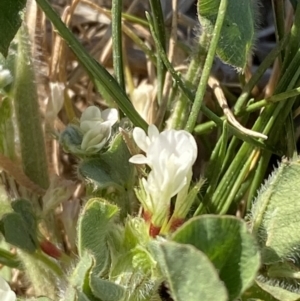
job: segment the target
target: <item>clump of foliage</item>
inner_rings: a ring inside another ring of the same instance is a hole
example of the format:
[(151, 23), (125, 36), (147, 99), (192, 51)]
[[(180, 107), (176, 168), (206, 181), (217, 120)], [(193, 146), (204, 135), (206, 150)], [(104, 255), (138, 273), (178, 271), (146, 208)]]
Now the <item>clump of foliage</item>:
[[(9, 281), (12, 269), (19, 270), (29, 283), (33, 292), (30, 299), (19, 293), (15, 294), (5, 280), (0, 277), (0, 297), (5, 300), (119, 301), (166, 300), (186, 301), (237, 300), (293, 301), (300, 300), (299, 273), (299, 252), (300, 246), (298, 189), (300, 182), (300, 161), (297, 155), (293, 117), (298, 108), (300, 75), (300, 4), (292, 0), (294, 19), (290, 29), (284, 32), (284, 11), (279, 10), (284, 1), (273, 1), (276, 22), (277, 44), (253, 74), (249, 74), (249, 59), (254, 46), (258, 17), (256, 1), (240, 0), (198, 0), (197, 9), (201, 30), (186, 73), (179, 74), (166, 54), (167, 34), (160, 0), (150, 0), (150, 9), (145, 20), (134, 19), (150, 30), (154, 43), (154, 50), (140, 44), (156, 67), (156, 98), (151, 122), (139, 113), (126, 90), (122, 46), (122, 20), (129, 16), (122, 14), (122, 1), (112, 0), (112, 37), (114, 77), (89, 54), (46, 0), (36, 0), (38, 6), (73, 52), (100, 94), (110, 107), (103, 110), (94, 105), (87, 107), (77, 119), (71, 109), (64, 83), (52, 81), (44, 125), (40, 117), (38, 91), (25, 10), (26, 1), (4, 0), (0, 6), (0, 44), (0, 166), (5, 172), (6, 190), (0, 185), (0, 229), (3, 239), (0, 248), (0, 263), (8, 268), (8, 275), (1, 275)], [(62, 149), (76, 160), (76, 178), (84, 183), (86, 188), (78, 217), (71, 211), (75, 205), (66, 201), (74, 194), (72, 183), (53, 177), (49, 169), (44, 135), (54, 134)], [(227, 101), (228, 94), (211, 72), (213, 61), (217, 57), (234, 68), (241, 78), (242, 90), (231, 109)], [(272, 93), (264, 99), (250, 98), (259, 80), (276, 59), (278, 64)], [(211, 146), (208, 161), (201, 177), (193, 171), (200, 156), (198, 134)], [(53, 123), (64, 104), (70, 118), (67, 126), (60, 131), (53, 130)], [(273, 154), (286, 157), (263, 185), (265, 175)], [(221, 109), (214, 111), (203, 101), (209, 86)], [(57, 208), (63, 208), (59, 221)], [(57, 220), (64, 224), (58, 228)], [(63, 246), (68, 241), (70, 248)]]

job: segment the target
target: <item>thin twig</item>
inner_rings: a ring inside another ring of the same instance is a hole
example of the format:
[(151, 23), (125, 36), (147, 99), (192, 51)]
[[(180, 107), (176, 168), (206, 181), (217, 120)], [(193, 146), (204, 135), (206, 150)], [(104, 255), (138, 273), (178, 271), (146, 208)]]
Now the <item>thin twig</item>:
[(261, 133), (254, 131), (253, 131), (242, 126), (236, 119), (229, 107), (226, 100), (225, 96), (218, 80), (211, 76), (208, 81), (208, 84), (212, 89), (220, 106), (221, 107), (226, 118), (231, 124), (243, 133), (249, 136), (251, 136), (257, 138), (267, 139), (268, 137), (265, 135)]

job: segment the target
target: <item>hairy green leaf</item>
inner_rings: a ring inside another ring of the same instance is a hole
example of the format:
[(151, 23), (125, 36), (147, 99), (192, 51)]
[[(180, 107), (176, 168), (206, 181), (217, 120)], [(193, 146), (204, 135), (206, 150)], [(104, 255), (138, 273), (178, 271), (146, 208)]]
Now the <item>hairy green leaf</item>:
[(270, 284), (263, 282), (257, 280), (253, 286), (248, 289), (242, 297), (242, 301), (254, 300), (275, 301), (296, 301), (300, 300), (300, 294), (289, 291), (286, 289), (278, 286), (274, 286)]
[(227, 291), (223, 283), (219, 278), (216, 270), (205, 254), (190, 245), (185, 245), (173, 242), (153, 242), (150, 246), (152, 252), (160, 268), (161, 272), (166, 279), (173, 299), (177, 301), (209, 301), (213, 300), (224, 301), (228, 300)]
[(233, 300), (237, 297), (251, 285), (255, 278), (260, 265), (260, 256), (254, 239), (247, 229), (246, 223), (232, 216), (222, 216), (205, 215), (191, 219), (175, 232), (172, 238), (177, 242), (190, 244), (205, 253), (215, 266), (219, 273), (219, 277), (225, 284), (229, 293), (229, 300)]
[(124, 294), (124, 288), (114, 283), (107, 280), (100, 279), (100, 278), (96, 276), (92, 273), (90, 276), (90, 285), (91, 291), (95, 297), (99, 298), (102, 301), (117, 301), (121, 300)]
[(99, 198), (93, 198), (88, 201), (83, 210), (80, 216), (78, 223), (78, 247), (79, 255), (83, 257), (85, 250), (92, 254), (95, 259), (95, 266), (93, 272), (98, 275), (102, 272), (106, 265), (109, 256), (106, 241), (106, 236), (108, 231), (111, 226), (110, 222), (119, 210), (117, 206), (108, 203), (104, 200)]
[(71, 285), (79, 290), (83, 289), (85, 279), (88, 275), (88, 273), (91, 269), (93, 264), (93, 259), (91, 255), (87, 252), (83, 252), (85, 253), (81, 254), (80, 259), (75, 268), (69, 279)]
[(263, 264), (269, 264), (279, 262), (285, 259), (289, 260), (298, 258), (300, 249), (300, 218), (299, 214), (300, 208), (299, 197), (300, 177), (300, 160), (297, 158), (290, 161), (284, 159), (276, 171), (272, 175), (261, 189), (256, 200), (253, 205), (250, 219), (252, 232), (257, 238), (261, 251)]
[(78, 292), (78, 294), (77, 301), (90, 301), (92, 300), (88, 298), (84, 293), (80, 292)]
[(27, 229), (27, 225), (23, 218), (20, 214), (13, 212), (15, 213), (9, 213), (3, 216), (1, 222), (1, 230), (7, 242), (15, 246), (28, 252), (33, 253), (37, 248), (36, 237), (32, 236), (30, 229)]
[(134, 168), (133, 164), (129, 163), (130, 154), (124, 141), (123, 140), (122, 135), (118, 134), (114, 139), (110, 148), (105, 153), (100, 155), (99, 157), (88, 160), (84, 160), (79, 167), (79, 173), (93, 183), (98, 189), (102, 189), (111, 186), (113, 186), (121, 190), (132, 188), (134, 177)]
[(22, 159), (23, 167), (24, 172), (30, 179), (41, 187), (47, 189), (49, 185), (48, 171), (46, 154), (42, 127), (38, 102), (37, 87), (35, 81), (35, 74), (31, 54), (31, 48), (29, 42), (29, 37), (26, 28), (22, 26), (17, 35), (18, 47), (16, 63), (16, 71), (14, 85), (14, 99), (15, 111), (18, 125)]
[[(255, 17), (257, 17), (256, 10), (256, 1), (240, 0), (239, 1), (233, 0), (228, 0), (228, 3), (225, 18), (217, 48), (217, 54), (224, 62), (240, 69), (244, 69), (246, 65), (248, 57), (251, 51), (254, 39)], [(215, 24), (220, 4), (220, 0), (202, 0), (198, 2), (198, 17), (204, 33), (208, 35), (212, 34)]]
[(16, 213), (20, 214), (26, 225), (26, 230), (30, 233), (32, 238), (35, 242), (36, 246), (38, 244), (37, 239), (37, 219), (32, 205), (30, 201), (22, 199), (19, 199), (12, 202), (11, 205), (13, 209)]

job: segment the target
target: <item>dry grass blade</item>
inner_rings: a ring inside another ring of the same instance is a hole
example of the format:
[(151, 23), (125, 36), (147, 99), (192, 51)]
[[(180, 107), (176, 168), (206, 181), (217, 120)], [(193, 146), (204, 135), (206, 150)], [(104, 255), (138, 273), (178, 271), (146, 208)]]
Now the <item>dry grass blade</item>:
[(30, 191), (35, 193), (39, 195), (43, 195), (47, 192), (45, 190), (33, 182), (27, 177), (19, 166), (18, 166), (8, 158), (2, 154), (0, 152), (0, 167), (16, 180), (17, 183), (26, 188)]
[(218, 80), (211, 76), (209, 79), (208, 84), (210, 86), (214, 93), (219, 104), (222, 109), (225, 116), (229, 123), (234, 126), (243, 133), (249, 136), (255, 137), (256, 138), (260, 138), (265, 140), (269, 137), (261, 133), (247, 129), (238, 122), (230, 109), (228, 105), (223, 91)]

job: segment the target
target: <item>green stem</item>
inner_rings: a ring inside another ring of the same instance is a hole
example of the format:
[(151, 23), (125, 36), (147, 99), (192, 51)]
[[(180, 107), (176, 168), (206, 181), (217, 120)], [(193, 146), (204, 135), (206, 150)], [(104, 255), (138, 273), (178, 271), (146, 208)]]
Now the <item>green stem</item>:
[(252, 104), (247, 106), (247, 107), (238, 114), (238, 116), (242, 115), (247, 112), (249, 112), (247, 113), (253, 112), (273, 103), (281, 101), (286, 100), (289, 98), (294, 97), (300, 95), (300, 87), (285, 92), (274, 95), (265, 99), (263, 99)]
[[(166, 37), (164, 19), (160, 0), (149, 0), (150, 4), (153, 17), (154, 18), (148, 19), (149, 22), (153, 22), (153, 24), (154, 30), (159, 41), (162, 46), (164, 51), (166, 50)], [(160, 56), (158, 54), (157, 59), (157, 99), (159, 104), (163, 103), (162, 102), (163, 93), (164, 81), (165, 83), (166, 69), (164, 64), (162, 61)], [(156, 52), (159, 52), (158, 48)]]
[(130, 14), (124, 13), (122, 13), (122, 18), (123, 18), (127, 21), (137, 24), (138, 24), (146, 28), (150, 27), (148, 26), (148, 22), (145, 20)]
[(138, 47), (147, 55), (152, 64), (154, 64), (156, 67), (156, 57), (150, 48), (147, 47), (149, 46), (146, 46), (142, 39), (139, 38), (137, 34), (136, 34), (126, 26), (123, 26), (123, 31)]
[[(236, 116), (240, 116), (247, 112), (252, 112), (259, 109), (272, 102), (275, 102), (284, 99), (283, 95), (277, 97), (277, 95), (268, 98), (269, 103), (265, 100), (259, 101), (253, 104), (249, 105), (244, 109), (242, 109), (245, 103), (248, 99), (250, 95), (252, 90), (259, 80), (275, 59), (286, 44), (288, 40), (288, 37), (286, 37), (270, 52), (254, 74), (249, 81), (244, 87), (242, 92), (235, 105), (234, 111)], [(209, 117), (210, 121), (196, 126), (194, 131), (197, 135), (201, 135), (206, 133), (212, 130), (216, 127), (221, 125), (225, 117), (219, 117), (219, 124), (213, 120), (215, 119)], [(283, 93), (287, 93), (291, 92), (291, 96), (292, 94), (297, 93), (290, 91)], [(203, 113), (207, 116), (202, 110)]]
[(244, 86), (243, 90), (234, 107), (234, 112), (236, 115), (239, 114), (249, 97), (251, 93), (251, 92), (257, 83), (276, 58), (280, 53), (285, 46), (288, 41), (288, 36), (286, 36), (283, 40), (279, 42), (277, 46), (271, 51), (260, 65), (247, 84)]
[(112, 39), (113, 61), (113, 65), (116, 79), (122, 89), (125, 91), (125, 86), (124, 75), (123, 70), (124, 70), (123, 66), (122, 41), (122, 28), (121, 24), (122, 8), (122, 0), (112, 0)]
[[(200, 73), (202, 72), (205, 61), (210, 40), (209, 36), (204, 31), (199, 38), (198, 47), (194, 56), (193, 56), (187, 72), (185, 80), (186, 84), (190, 86), (191, 88), (195, 87), (195, 86), (198, 81)], [(179, 98), (174, 108), (174, 111), (171, 122), (171, 127), (177, 129), (182, 129), (187, 120), (188, 116), (189, 108), (189, 102), (185, 94), (181, 93)], [(194, 98), (191, 100), (194, 101)]]
[(64, 273), (61, 268), (54, 260), (50, 258), (42, 252), (40, 251), (36, 251), (36, 253), (34, 253), (34, 257), (38, 260), (39, 260), (46, 266), (56, 275), (61, 278), (65, 276)]
[(286, 69), (287, 68), (297, 52), (299, 48), (300, 42), (299, 38), (300, 34), (300, 5), (297, 5), (297, 6), (294, 18), (294, 23), (291, 29), (290, 36), (290, 40), (287, 49), (285, 53), (284, 61), (283, 62), (282, 73), (283, 75)]
[[(198, 135), (202, 135), (206, 134), (210, 132), (218, 126), (220, 126), (217, 123), (212, 120), (205, 122), (201, 124), (198, 124), (194, 129), (194, 134)], [(219, 117), (221, 121), (223, 121), (227, 118), (224, 116), (220, 117)]]
[(210, 156), (209, 164), (206, 171), (205, 177), (207, 180), (208, 184), (205, 195), (202, 202), (199, 205), (194, 215), (198, 215), (203, 212), (204, 209), (207, 205), (213, 194), (216, 187), (221, 176), (220, 170), (224, 161), (222, 157), (224, 158), (224, 148), (225, 146), (224, 141), (228, 139), (227, 132), (227, 128), (224, 133), (225, 125), (226, 121), (224, 121), (224, 127), (223, 132), (221, 137), (217, 142), (216, 146), (215, 147), (211, 153), (211, 158)]
[(247, 175), (246, 179), (243, 182), (240, 186), (233, 200), (228, 213), (236, 214), (238, 209), (239, 209), (241, 217), (242, 216), (244, 216), (248, 214), (249, 212), (247, 209), (246, 204), (242, 204), (242, 206), (239, 206), (239, 203), (246, 198), (249, 188), (252, 183), (254, 175), (254, 170), (251, 170)]
[(30, 282), (34, 290), (36, 295), (45, 296), (49, 297), (51, 299), (56, 300), (57, 294), (57, 282), (64, 284), (68, 282), (65, 275), (59, 266), (55, 262), (55, 261), (44, 257), (46, 256), (39, 251), (33, 253), (29, 253), (18, 249), (18, 255), (22, 263), (26, 275), (26, 279)]
[(238, 175), (235, 180), (231, 188), (227, 197), (228, 198), (223, 198), (223, 202), (220, 202), (216, 208), (216, 211), (220, 214), (226, 214), (241, 186), (244, 181), (246, 176), (249, 172), (249, 170), (253, 160), (252, 156), (249, 156), (247, 161), (246, 162), (242, 167), (237, 174)]
[[(195, 98), (192, 92), (177, 73), (169, 61), (162, 47), (162, 46), (157, 38), (153, 28), (152, 22), (149, 22), (150, 30), (157, 48), (159, 49), (159, 53), (164, 63), (168, 69), (174, 79), (183, 92), (188, 98), (191, 101)], [(228, 123), (229, 130), (236, 136), (242, 140), (251, 144), (258, 147), (264, 148), (276, 153), (276, 150), (272, 149), (268, 147), (263, 143), (250, 137), (249, 137), (242, 133), (234, 127)], [(201, 111), (210, 119), (216, 124), (221, 127), (223, 126), (223, 120), (210, 110), (202, 103), (201, 106)], [(149, 20), (152, 17), (146, 12), (146, 16)]]
[[(264, 151), (262, 151), (260, 159), (249, 191), (247, 206), (249, 210), (253, 200), (256, 195), (258, 189), (263, 180), (271, 155), (271, 153)], [(277, 118), (277, 121), (269, 136), (270, 143), (275, 144), (283, 130), (282, 126), (285, 120), (281, 118)], [(283, 116), (288, 116), (287, 122), (291, 119), (291, 109), (294, 102), (296, 98), (293, 98), (288, 100), (288, 101), (283, 109), (279, 109), (280, 113), (280, 117)], [(287, 134), (287, 139), (290, 139), (292, 144), (292, 149), (295, 149), (294, 132), (293, 130), (291, 135)]]
[(240, 143), (239, 139), (236, 138), (238, 137), (232, 137), (229, 144), (227, 148), (226, 157), (225, 155), (224, 161), (222, 167), (222, 168), (220, 171), (220, 176), (224, 176), (223, 175), (229, 166), (230, 164), (233, 160), (236, 154), (238, 146), (240, 145)]
[(254, 176), (251, 183), (247, 198), (247, 202), (246, 207), (247, 205), (247, 210), (250, 210), (253, 201), (257, 194), (258, 190), (262, 183), (264, 178), (266, 169), (269, 163), (271, 153), (263, 151), (262, 150), (261, 158), (260, 158), (256, 168)]
[[(265, 99), (260, 100), (254, 103), (249, 104), (246, 108), (240, 111), (237, 116), (242, 116), (246, 113), (251, 113), (255, 111), (259, 110), (267, 106), (280, 101), (285, 101), (289, 98), (294, 97), (300, 95), (300, 87), (288, 91), (271, 96)], [(194, 133), (198, 135), (202, 135), (207, 133), (214, 129), (217, 125), (218, 126), (213, 120), (206, 122), (196, 126), (194, 130)], [(221, 120), (225, 120), (225, 117), (220, 117)]]
[[(219, 213), (224, 213), (229, 207), (234, 198), (237, 191), (249, 169), (251, 164), (250, 157), (254, 149), (244, 143), (237, 154), (232, 163), (227, 170), (215, 191), (211, 201), (212, 211)], [(266, 134), (270, 133), (268, 141), (273, 146), (278, 139), (277, 133), (281, 131), (280, 130), (291, 109), (294, 102), (293, 98), (283, 104), (282, 102), (275, 104), (266, 108), (258, 118), (252, 129)], [(283, 91), (291, 89), (296, 85), (300, 72), (300, 48), (279, 82), (276, 90), (278, 94)]]
[(202, 105), (204, 96), (206, 91), (206, 87), (215, 55), (216, 50), (225, 16), (228, 3), (228, 0), (221, 0), (219, 8), (215, 26), (212, 35), (211, 43), (208, 52), (205, 62), (202, 75), (200, 81), (195, 97), (195, 99), (191, 110), (190, 115), (185, 128), (188, 132), (192, 132), (194, 130), (198, 115)]
[[(262, 114), (258, 119), (253, 128), (255, 130), (264, 128), (263, 133), (267, 135), (270, 131), (278, 116), (283, 116), (283, 108), (285, 112), (290, 106), (289, 101), (287, 102), (280, 102), (276, 105), (270, 106), (264, 110)], [(299, 78), (300, 74), (300, 48), (297, 53), (282, 77), (278, 84), (276, 91), (280, 92), (284, 90), (289, 90), (293, 88), (297, 82)]]
[(295, 131), (293, 116), (293, 112), (291, 111), (289, 115), (289, 117), (286, 121), (285, 125), (285, 129), (287, 144), (287, 150), (286, 155), (288, 158), (292, 158), (296, 153), (297, 155), (297, 140), (295, 136), (296, 130)]
[[(285, 6), (283, 0), (272, 0), (273, 11), (275, 24), (276, 34), (276, 39), (278, 42), (282, 40), (284, 38), (285, 34), (285, 20), (284, 16)], [(282, 50), (280, 61), (282, 63), (284, 56), (284, 50)]]
[(17, 255), (13, 254), (10, 252), (1, 248), (0, 249), (0, 263), (3, 265), (7, 266), (11, 268), (16, 268), (22, 270), (22, 265), (21, 261), (17, 258)]
[(230, 203), (231, 205), (232, 200), (228, 198), (229, 194), (232, 192), (233, 187), (240, 177), (239, 176), (242, 170), (243, 170), (242, 174), (246, 173), (245, 172), (245, 165), (250, 165), (246, 163), (248, 158), (250, 157), (252, 150), (253, 152), (253, 147), (248, 145), (244, 143), (241, 147), (238, 153), (226, 171), (214, 192), (209, 204), (207, 204), (212, 212), (216, 213), (225, 212), (225, 207), (229, 209)]
[(228, 137), (229, 139), (228, 130), (228, 123), (225, 119), (223, 126), (222, 136), (220, 137), (221, 145), (219, 156), (219, 160), (221, 169), (222, 169), (226, 155), (226, 152), (228, 144)]

